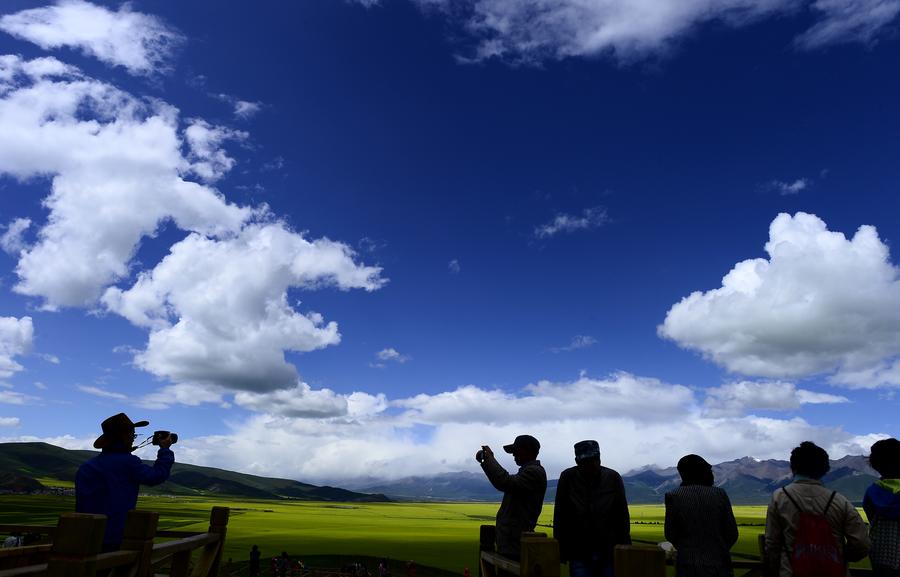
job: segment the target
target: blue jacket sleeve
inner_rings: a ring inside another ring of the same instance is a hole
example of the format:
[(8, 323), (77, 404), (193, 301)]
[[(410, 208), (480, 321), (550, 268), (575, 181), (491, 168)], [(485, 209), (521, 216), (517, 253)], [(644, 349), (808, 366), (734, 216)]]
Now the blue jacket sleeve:
[(135, 458), (132, 464), (131, 475), (138, 483), (151, 486), (160, 484), (167, 480), (170, 474), (171, 468), (174, 462), (174, 454), (170, 449), (160, 448), (157, 454), (157, 458), (153, 466), (149, 466), (142, 463), (140, 459)]

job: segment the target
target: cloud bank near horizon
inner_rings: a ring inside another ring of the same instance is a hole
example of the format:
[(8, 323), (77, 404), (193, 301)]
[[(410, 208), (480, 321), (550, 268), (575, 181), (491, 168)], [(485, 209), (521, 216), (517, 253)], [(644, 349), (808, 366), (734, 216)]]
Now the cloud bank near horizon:
[[(738, 383), (702, 394), (684, 386), (626, 373), (617, 373), (604, 378), (581, 377), (565, 382), (540, 381), (513, 392), (467, 386), (436, 394), (422, 394), (396, 400), (366, 393), (339, 395), (327, 390), (313, 390), (305, 383), (291, 390), (262, 394), (238, 393), (237, 404), (260, 412), (232, 423), (229, 434), (183, 439), (177, 448), (180, 461), (228, 468), (260, 475), (285, 476), (316, 482), (349, 480), (370, 476), (389, 478), (463, 470), (478, 470), (472, 455), (484, 443), (497, 448), (526, 431), (542, 442), (541, 460), (553, 476), (572, 464), (572, 444), (588, 437), (599, 440), (605, 463), (623, 472), (646, 465), (672, 466), (682, 454), (694, 452), (716, 462), (747, 456), (782, 459), (802, 440), (814, 440), (835, 456), (866, 454), (872, 442), (887, 435), (855, 435), (836, 427), (815, 426), (798, 417), (786, 418), (745, 414), (749, 408), (791, 411), (803, 403), (846, 402), (843, 398), (816, 395), (795, 387), (776, 388)], [(85, 448), (95, 437), (88, 433), (82, 438), (71, 437), (61, 443), (68, 448)], [(647, 411), (647, 399), (654, 399), (654, 411)], [(38, 440), (18, 436), (15, 440)]]

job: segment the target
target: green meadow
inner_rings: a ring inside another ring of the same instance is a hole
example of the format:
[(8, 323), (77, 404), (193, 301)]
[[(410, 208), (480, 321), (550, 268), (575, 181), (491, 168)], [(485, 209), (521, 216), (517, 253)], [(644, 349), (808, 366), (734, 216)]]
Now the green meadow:
[[(253, 543), (259, 545), (265, 557), (277, 555), (283, 550), (299, 558), (324, 555), (345, 557), (355, 555), (415, 561), (419, 564), (459, 573), (466, 567), (477, 567), (479, 525), (493, 523), (497, 503), (362, 503), (345, 504), (320, 502), (231, 500), (216, 498), (141, 497), (138, 507), (161, 512), (160, 528), (203, 531), (206, 527), (210, 508), (215, 505), (228, 506), (232, 511), (228, 531), (226, 557), (232, 557), (235, 561), (244, 560)], [(53, 524), (59, 513), (74, 510), (73, 497), (0, 495), (0, 523)], [(764, 531), (765, 506), (734, 507), (740, 529), (740, 539), (733, 552), (737, 556), (755, 557), (757, 553), (757, 535)], [(657, 505), (632, 505), (632, 539), (653, 542), (663, 541), (664, 507)], [(552, 505), (547, 504), (541, 517), (539, 530), (551, 533)]]

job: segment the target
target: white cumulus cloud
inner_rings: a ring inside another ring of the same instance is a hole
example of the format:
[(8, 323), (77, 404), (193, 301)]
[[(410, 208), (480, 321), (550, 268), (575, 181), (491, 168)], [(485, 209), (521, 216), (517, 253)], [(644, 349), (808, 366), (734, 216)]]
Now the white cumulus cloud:
[(58, 0), (55, 5), (26, 10), (0, 18), (0, 30), (33, 43), (44, 49), (73, 48), (110, 65), (121, 66), (133, 74), (148, 75), (168, 68), (168, 62), (172, 53), (184, 40), (180, 33), (157, 17), (132, 10), (129, 3), (124, 3), (117, 12), (82, 0)]
[(322, 418), (343, 416), (348, 413), (348, 402), (346, 397), (339, 395), (328, 389), (313, 390), (308, 384), (301, 382), (289, 389), (282, 389), (266, 393), (238, 392), (235, 396), (235, 403), (240, 406), (258, 412), (290, 417), (307, 418)]
[[(292, 386), (297, 380), (296, 368), (284, 360), (285, 351), (305, 352), (339, 343), (338, 326), (315, 311), (295, 311), (286, 298), (289, 289), (311, 290), (324, 287), (375, 290), (384, 284), (380, 268), (360, 265), (348, 245), (325, 238), (308, 240), (273, 218), (266, 207), (242, 207), (229, 203), (217, 189), (187, 179), (191, 174), (213, 182), (233, 167), (235, 160), (221, 148), (226, 141), (246, 139), (246, 134), (195, 119), (183, 124), (176, 109), (159, 100), (144, 101), (50, 59), (29, 62), (15, 56), (0, 58), (0, 171), (22, 179), (42, 175), (51, 176), (51, 192), (43, 203), (49, 213), (47, 222), (37, 230), (37, 241), (20, 252), (16, 292), (42, 298), (47, 310), (66, 306), (103, 307), (150, 331), (147, 347), (135, 354), (136, 365), (177, 385), (262, 392)], [(116, 286), (130, 280), (138, 264), (132, 259), (144, 239), (154, 236), (165, 222), (189, 233), (152, 269), (139, 271), (132, 287)], [(141, 402), (158, 407), (170, 401), (150, 396)], [(215, 394), (203, 397), (204, 402), (216, 402)]]
[(26, 316), (21, 318), (11, 317), (0, 317), (0, 378), (7, 378), (22, 370), (23, 366), (17, 362), (14, 358), (27, 354), (32, 347), (34, 331), (31, 317)]
[(897, 268), (891, 263), (888, 249), (872, 226), (861, 226), (852, 238), (829, 230), (822, 220), (808, 213), (779, 214), (771, 224), (765, 249), (769, 257), (741, 261), (723, 278), (721, 287), (704, 292), (696, 291), (670, 308), (658, 334), (696, 351), (735, 373), (771, 378), (793, 378), (827, 373), (834, 382), (857, 387), (872, 387), (885, 384), (900, 384), (894, 364), (900, 352), (900, 285)]
[(238, 235), (218, 241), (194, 233), (171, 247), (169, 254), (152, 270), (142, 273), (131, 289), (109, 288), (101, 300), (109, 309), (150, 330), (149, 345), (135, 356), (136, 364), (147, 371), (179, 383), (215, 385), (229, 389), (262, 392), (288, 387), (298, 380), (296, 369), (284, 359), (285, 350), (307, 352), (339, 343), (338, 326), (314, 311), (298, 312), (287, 301), (288, 288), (312, 289), (331, 286), (345, 290), (356, 288), (375, 290), (384, 284), (379, 268), (356, 264), (353, 251), (344, 244), (324, 239), (309, 241), (277, 222), (247, 225)]
[(45, 308), (93, 305), (105, 287), (128, 276), (131, 260), (142, 238), (152, 236), (163, 222), (170, 220), (183, 229), (209, 235), (231, 234), (256, 213), (251, 209), (230, 204), (215, 190), (183, 178), (192, 165), (183, 154), (177, 111), (163, 102), (143, 102), (107, 84), (86, 78), (68, 68), (44, 65), (37, 71), (28, 69), (29, 62), (13, 57), (0, 60), (0, 79), (5, 72), (12, 79), (0, 93), (0, 171), (22, 179), (38, 176), (52, 176), (51, 192), (43, 204), (49, 211), (48, 221), (38, 231), (36, 244), (22, 251), (17, 268), (19, 281), (14, 290), (23, 294), (43, 298)]
[(0, 417), (0, 427), (18, 427), (20, 424), (20, 419), (17, 417)]
[(846, 397), (811, 391), (797, 388), (793, 383), (776, 381), (739, 381), (704, 390), (706, 396), (704, 407), (711, 416), (741, 415), (754, 410), (771, 410), (776, 411), (795, 410), (806, 404), (833, 404), (850, 402)]

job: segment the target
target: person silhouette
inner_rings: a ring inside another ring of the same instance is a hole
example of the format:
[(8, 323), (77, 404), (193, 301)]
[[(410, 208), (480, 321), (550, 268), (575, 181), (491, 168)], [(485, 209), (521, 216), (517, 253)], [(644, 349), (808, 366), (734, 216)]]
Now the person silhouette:
[(731, 565), (730, 550), (738, 540), (738, 531), (731, 504), (725, 491), (714, 486), (714, 477), (711, 465), (699, 455), (691, 454), (683, 457), (678, 461), (677, 468), (682, 480), (680, 487), (665, 494), (665, 538), (677, 548), (675, 577), (688, 577), (699, 575), (714, 577), (730, 577), (734, 575)]

